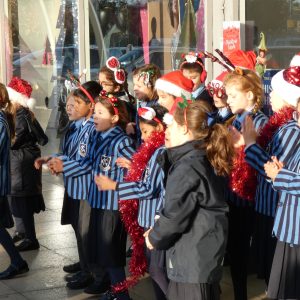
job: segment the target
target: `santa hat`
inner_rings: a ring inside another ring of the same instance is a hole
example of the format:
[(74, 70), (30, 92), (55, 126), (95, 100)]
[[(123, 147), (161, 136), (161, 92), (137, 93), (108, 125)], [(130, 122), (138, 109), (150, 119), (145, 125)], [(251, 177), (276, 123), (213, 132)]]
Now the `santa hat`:
[(172, 95), (178, 97), (184, 96), (189, 99), (191, 98), (191, 92), (192, 94), (194, 84), (193, 84), (192, 80), (186, 78), (180, 70), (176, 70), (168, 73), (158, 79), (155, 84), (155, 88), (164, 92)]
[(296, 54), (295, 54), (290, 63), (291, 68), (293, 66), (300, 66), (300, 52)]
[(13, 77), (9, 84), (8, 85), (7, 89), (11, 102), (20, 104), (24, 107), (32, 109), (34, 108), (36, 102), (34, 98), (30, 98), (32, 92), (32, 88), (30, 84), (26, 81), (17, 77)]
[(294, 67), (290, 67), (275, 74), (272, 79), (271, 82), (272, 89), (286, 102), (291, 105), (295, 107), (297, 106), (297, 102), (300, 97), (300, 66), (296, 66)]

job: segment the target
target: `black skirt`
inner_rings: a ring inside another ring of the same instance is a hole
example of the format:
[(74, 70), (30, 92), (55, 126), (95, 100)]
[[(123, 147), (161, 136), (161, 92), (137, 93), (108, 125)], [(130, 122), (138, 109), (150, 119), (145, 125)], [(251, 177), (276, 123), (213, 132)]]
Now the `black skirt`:
[(13, 216), (16, 217), (22, 218), (24, 216), (24, 212), (27, 216), (28, 213), (33, 215), (34, 213), (38, 213), (42, 211), (45, 211), (45, 205), (43, 195), (38, 195), (34, 196), (28, 196), (20, 197), (10, 196), (9, 201), (10, 199), (10, 205), (12, 212)]
[(257, 274), (258, 278), (265, 280), (266, 284), (268, 284), (275, 250), (277, 239), (272, 236), (273, 225), (274, 223), (274, 218), (257, 213), (255, 215), (254, 229), (253, 242), (253, 249), (256, 265)]
[(0, 196), (0, 226), (3, 227), (8, 228), (12, 228), (14, 225), (8, 201), (6, 196)]
[(126, 265), (126, 246), (127, 234), (123, 223), (121, 220), (119, 211), (112, 211), (93, 208), (91, 210), (88, 238), (88, 245), (89, 243), (88, 251), (89, 263), (94, 264), (98, 264), (103, 267), (122, 267)]
[(275, 252), (270, 278), (267, 295), (271, 299), (300, 299), (300, 246), (295, 246), (291, 247), (290, 244), (278, 241)]
[(69, 196), (68, 195), (66, 191), (65, 190), (64, 196), (62, 209), (61, 216), (61, 225), (66, 225), (70, 224), (76, 228), (77, 228), (79, 212), (80, 202), (80, 200), (73, 199)]
[(195, 284), (191, 283), (182, 283), (178, 282), (170, 281), (167, 294), (167, 298), (170, 300), (219, 300), (221, 292), (219, 283), (210, 284), (204, 283)]

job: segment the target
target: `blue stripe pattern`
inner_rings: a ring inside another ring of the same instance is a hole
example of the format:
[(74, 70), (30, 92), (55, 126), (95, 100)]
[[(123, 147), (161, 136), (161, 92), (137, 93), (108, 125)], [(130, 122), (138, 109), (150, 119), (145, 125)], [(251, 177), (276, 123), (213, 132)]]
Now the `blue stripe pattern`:
[(271, 182), (266, 176), (264, 169), (264, 165), (267, 161), (271, 160), (271, 156), (275, 156), (286, 165), (297, 152), (299, 147), (300, 131), (295, 121), (289, 121), (275, 132), (265, 151), (261, 147), (256, 144), (252, 145), (246, 149), (246, 160), (258, 173), (258, 184), (256, 192), (256, 203), (255, 208), (258, 213), (265, 215), (274, 217), (278, 201), (283, 202), (286, 196), (286, 193), (280, 193), (274, 190)]
[(124, 169), (117, 166), (116, 162), (117, 158), (122, 157), (129, 159), (131, 158), (134, 152), (132, 140), (125, 134), (121, 128), (117, 126), (104, 133), (97, 133), (91, 145), (88, 153), (85, 158), (80, 161), (70, 164), (66, 163), (66, 168), (64, 168), (65, 176), (77, 178), (75, 177), (87, 174), (91, 174), (91, 181), (88, 196), (88, 200), (92, 208), (111, 210), (118, 210), (118, 193), (115, 191), (99, 191), (94, 181), (94, 176), (100, 174), (107, 176), (115, 181), (123, 181), (124, 173)]
[(295, 245), (300, 245), (300, 173), (300, 152), (299, 141), (296, 155), (292, 156), (285, 166), (285, 168), (280, 171), (276, 178), (273, 184), (274, 189), (278, 190), (280, 196), (275, 217), (273, 230), (275, 235), (280, 241)]
[(64, 145), (64, 148), (68, 153), (67, 157), (64, 157), (63, 162), (64, 175), (65, 187), (69, 196), (73, 199), (82, 200), (88, 200), (88, 194), (91, 181), (93, 180), (91, 172), (86, 172), (82, 174), (75, 177), (68, 176), (66, 171), (71, 168), (73, 165), (77, 166), (88, 154), (90, 146), (95, 136), (96, 132), (94, 125), (93, 118), (88, 119), (90, 120), (80, 122), (79, 124), (80, 126)]
[[(233, 204), (238, 207), (246, 207), (253, 206), (255, 202), (246, 200), (240, 197), (235, 193), (234, 193), (230, 190), (228, 190), (228, 195), (226, 195), (226, 199), (227, 199)], [(257, 132), (259, 132), (268, 121), (268, 118), (260, 111), (255, 114), (252, 115), (254, 125)], [(237, 116), (232, 125), (238, 130), (240, 131), (241, 129), (241, 123), (239, 120), (239, 116)], [(245, 117), (245, 116), (246, 115), (242, 116)]]
[(9, 158), (10, 150), (10, 138), (9, 125), (8, 125), (6, 117), (3, 111), (0, 111), (0, 196), (7, 196), (10, 192), (10, 156)]
[(138, 182), (119, 182), (117, 186), (117, 190), (119, 194), (119, 199), (124, 200), (139, 199), (139, 203), (138, 222), (141, 227), (148, 228), (154, 225), (154, 218), (158, 211), (163, 207), (164, 203), (164, 192), (165, 194), (163, 183), (164, 177), (164, 173), (162, 169), (157, 161), (157, 157), (164, 151), (164, 147), (160, 147), (154, 152), (149, 161), (143, 174), (142, 180)]

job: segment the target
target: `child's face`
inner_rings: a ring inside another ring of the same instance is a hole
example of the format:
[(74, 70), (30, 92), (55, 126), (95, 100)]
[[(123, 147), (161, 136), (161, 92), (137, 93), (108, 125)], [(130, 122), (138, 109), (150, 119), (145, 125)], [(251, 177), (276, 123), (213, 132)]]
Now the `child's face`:
[(197, 70), (187, 69), (182, 69), (183, 75), (187, 78), (193, 81), (194, 84), (193, 91), (197, 90), (201, 84), (202, 83), (200, 79), (201, 75), (202, 74), (196, 71)]
[(245, 92), (241, 90), (240, 89), (239, 85), (238, 85), (234, 83), (226, 85), (227, 102), (233, 114), (238, 114), (242, 113), (253, 105), (253, 93), (251, 92)]
[(179, 125), (175, 120), (174, 118), (172, 122), (169, 126), (168, 124), (165, 134), (165, 146), (168, 148), (175, 147), (181, 145), (186, 141), (184, 134), (185, 134), (184, 130), (184, 126)]
[(76, 112), (75, 107), (75, 98), (73, 96), (69, 96), (66, 105), (66, 111), (68, 115), (69, 120), (72, 121), (80, 119), (80, 115)]
[(92, 103), (87, 103), (80, 98), (78, 97), (74, 97), (75, 99), (75, 110), (79, 117), (80, 118), (84, 118), (88, 117), (91, 113), (93, 107)]
[(285, 101), (282, 98), (274, 89), (270, 94), (270, 102), (273, 112), (277, 112), (286, 105)]
[(215, 93), (213, 96), (213, 99), (215, 107), (217, 107), (219, 109), (227, 106), (227, 96), (223, 97), (218, 97)]
[(99, 82), (100, 84), (107, 93), (113, 93), (117, 92), (118, 89), (119, 91), (119, 86), (115, 87), (113, 82), (108, 79), (106, 73), (102, 72), (100, 72), (99, 75)]
[(144, 142), (147, 141), (153, 132), (161, 130), (159, 126), (156, 127), (146, 123), (140, 121), (139, 124), (139, 125), (141, 132), (141, 137)]
[(176, 97), (163, 91), (159, 90), (157, 90), (158, 98), (159, 96), (158, 102), (159, 104), (167, 109), (169, 110), (167, 111), (171, 111), (171, 110), (175, 102)]
[(142, 100), (147, 101), (151, 98), (153, 91), (152, 87), (150, 86), (145, 85), (143, 81), (144, 81), (143, 76), (139, 77), (139, 75), (135, 75), (134, 77), (133, 75), (133, 87), (135, 96), (138, 100)]
[(94, 123), (96, 131), (105, 131), (115, 126), (115, 120), (117, 116), (111, 114), (107, 108), (101, 103), (96, 103), (94, 113)]

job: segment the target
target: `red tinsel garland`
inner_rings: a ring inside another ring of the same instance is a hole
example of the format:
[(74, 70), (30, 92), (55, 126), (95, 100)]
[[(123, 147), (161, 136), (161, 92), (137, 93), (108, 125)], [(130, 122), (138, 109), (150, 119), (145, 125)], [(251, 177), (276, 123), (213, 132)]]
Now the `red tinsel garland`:
[[(146, 272), (147, 264), (145, 255), (144, 240), (143, 233), (144, 235), (144, 229), (138, 225), (138, 200), (134, 199), (133, 200), (119, 201), (119, 210), (121, 214), (121, 217), (127, 231), (130, 236), (132, 244), (132, 256), (129, 262), (129, 268), (130, 276), (123, 282), (113, 286), (113, 292), (118, 293), (122, 292), (135, 285), (144, 274)], [(151, 157), (156, 149), (164, 145), (165, 137), (164, 132), (158, 132), (154, 131), (148, 141), (142, 144), (136, 153), (134, 154), (129, 172), (125, 179), (128, 182), (137, 181), (141, 180), (142, 175)]]
[[(245, 160), (244, 145), (238, 149), (235, 157), (233, 170), (230, 176), (230, 189), (234, 192), (240, 197), (247, 200), (252, 201), (254, 200), (256, 190), (257, 182), (257, 176), (256, 172), (253, 168), (249, 166)], [(260, 133), (257, 139), (257, 143), (264, 149), (265, 149), (275, 133), (278, 129), (292, 119), (292, 116), (295, 109), (290, 107), (284, 107), (272, 116), (267, 123), (263, 128)]]

